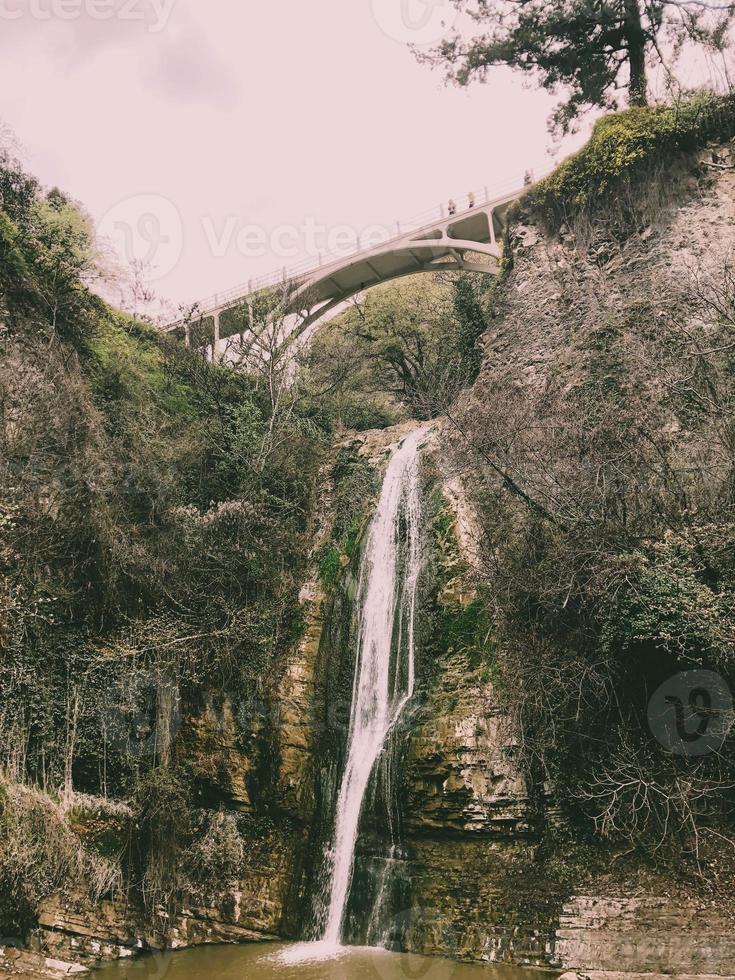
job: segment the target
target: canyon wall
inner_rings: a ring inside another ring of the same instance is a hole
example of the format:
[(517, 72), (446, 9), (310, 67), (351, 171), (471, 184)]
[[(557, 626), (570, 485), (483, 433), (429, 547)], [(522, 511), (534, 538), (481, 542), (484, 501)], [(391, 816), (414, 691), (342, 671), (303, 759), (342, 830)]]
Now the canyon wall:
[[(479, 529), (458, 474), (447, 465), (442, 445), (453, 437), (447, 423), (440, 423), (427, 450), (426, 494), (432, 526), (426, 530), (429, 571), (422, 608), (430, 610), (424, 641), (416, 706), (399, 732), (397, 784), (402, 827), (402, 847), (396, 872), (405, 885), (406, 906), (391, 909), (386, 935), (407, 949), (471, 960), (512, 963), (594, 973), (654, 973), (726, 976), (735, 972), (735, 927), (731, 916), (661, 876), (621, 862), (620, 870), (593, 871), (577, 881), (539, 848), (543, 823), (564, 822), (555, 807), (552, 786), (532, 794), (517, 766), (517, 746), (487, 665), (475, 663), (464, 645), (437, 639), (437, 624), (462, 616), (474, 600)], [(213, 942), (259, 941), (303, 934), (314, 865), (344, 745), (345, 695), (353, 667), (349, 645), (358, 551), (341, 552), (337, 578), (326, 585), (318, 564), (331, 530), (336, 477), (325, 467), (320, 524), (315, 530), (311, 580), (303, 586), (304, 634), (265, 683), (260, 702), (243, 713), (236, 694), (203, 704), (183, 721), (178, 751), (197, 777), (201, 807), (236, 813), (246, 849), (241, 879), (215, 907), (187, 906), (175, 920), (155, 925), (120, 900), (91, 903), (85, 896), (59, 894), (44, 904), (32, 951), (21, 953), (9, 942), (0, 955), (0, 974), (58, 976), (145, 949)], [(678, 281), (695, 266), (700, 272), (716, 265), (735, 244), (735, 154), (726, 146), (681, 165), (649, 224), (620, 242), (600, 223), (581, 232), (564, 225), (552, 236), (522, 205), (509, 232), (513, 266), (504, 285), (504, 311), (484, 337), (486, 367), (475, 397), (489, 377), (511, 367), (532, 386), (564, 373), (574, 384), (581, 353), (609, 316), (642, 309), (653, 322), (678, 302)], [(338, 449), (380, 471), (391, 445), (410, 429), (410, 425), (354, 437)], [(360, 502), (362, 530), (373, 503), (369, 494)]]

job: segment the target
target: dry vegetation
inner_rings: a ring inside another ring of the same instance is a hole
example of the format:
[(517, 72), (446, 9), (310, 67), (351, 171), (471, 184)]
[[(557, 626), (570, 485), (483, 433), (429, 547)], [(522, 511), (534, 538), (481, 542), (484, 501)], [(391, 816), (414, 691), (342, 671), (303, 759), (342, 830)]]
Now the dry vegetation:
[[(581, 154), (581, 175), (571, 163), (515, 214), (514, 268), (495, 300), (495, 319), (486, 339), (485, 369), (473, 390), (450, 411), (457, 438), (458, 467), (476, 473), (475, 500), (483, 516), (486, 594), (495, 625), (494, 668), (520, 742), (522, 758), (543, 810), (544, 785), (561, 801), (576, 837), (606, 841), (719, 887), (730, 888), (735, 849), (733, 735), (707, 753), (670, 751), (649, 724), (649, 701), (662, 683), (689, 670), (711, 670), (726, 693), (735, 690), (735, 299), (731, 220), (716, 209), (728, 207), (727, 194), (694, 222), (679, 209), (715, 194), (715, 177), (726, 181), (735, 161), (726, 148), (709, 153), (709, 166), (675, 156), (666, 167), (656, 138), (649, 157), (636, 156), (635, 169), (609, 172), (605, 194), (581, 194), (582, 176), (607, 152), (593, 145)], [(688, 729), (733, 723), (729, 710), (694, 701)], [(660, 110), (637, 110), (616, 118), (619, 148), (628, 116), (637, 146), (646, 111), (658, 127)], [(552, 194), (565, 204), (558, 234), (544, 237), (537, 226), (549, 219)], [(706, 240), (712, 214), (723, 223), (719, 249)], [(689, 253), (676, 241), (677, 214)], [(596, 131), (605, 144), (613, 124)]]

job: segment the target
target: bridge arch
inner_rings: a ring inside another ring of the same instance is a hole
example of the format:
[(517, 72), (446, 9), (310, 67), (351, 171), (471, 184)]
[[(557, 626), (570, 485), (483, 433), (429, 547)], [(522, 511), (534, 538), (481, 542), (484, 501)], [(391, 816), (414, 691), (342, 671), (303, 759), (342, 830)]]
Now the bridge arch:
[(226, 313), (253, 303), (259, 294), (281, 286), (286, 296), (283, 312), (297, 317), (293, 335), (298, 336), (350, 298), (374, 286), (418, 273), (445, 271), (468, 271), (491, 275), (498, 275), (502, 249), (500, 241), (508, 209), (520, 192), (478, 204), (458, 214), (446, 215), (373, 247), (291, 275), (276, 276), (238, 289), (201, 305), (196, 335), (192, 337), (191, 324), (173, 323), (166, 329), (195, 346), (215, 346), (219, 341), (235, 335), (243, 329)]

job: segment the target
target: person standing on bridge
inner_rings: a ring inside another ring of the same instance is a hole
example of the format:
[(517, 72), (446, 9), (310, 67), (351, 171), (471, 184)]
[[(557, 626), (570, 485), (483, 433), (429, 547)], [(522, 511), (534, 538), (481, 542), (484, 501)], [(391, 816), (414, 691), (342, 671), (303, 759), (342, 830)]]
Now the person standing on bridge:
[(453, 199), (450, 199), (448, 203), (448, 211), (450, 217), (456, 214), (456, 204)]
[(470, 191), (468, 194), (468, 205), (470, 209), (475, 207), (475, 196), (474, 192)]

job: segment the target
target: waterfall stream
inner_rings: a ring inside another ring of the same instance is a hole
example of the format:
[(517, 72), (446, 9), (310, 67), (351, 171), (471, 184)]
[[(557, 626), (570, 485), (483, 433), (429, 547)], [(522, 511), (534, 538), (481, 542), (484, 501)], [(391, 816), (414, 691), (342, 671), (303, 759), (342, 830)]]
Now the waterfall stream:
[(325, 858), (330, 885), (328, 905), (322, 940), (327, 945), (339, 945), (352, 876), (360, 817), (371, 774), (385, 747), (388, 736), (413, 693), (415, 680), (414, 648), (416, 595), (420, 568), (420, 514), (419, 449), (427, 430), (419, 428), (407, 437), (393, 455), (387, 467), (378, 504), (370, 525), (360, 570), (358, 594), (358, 643), (345, 766), (337, 799), (333, 840)]

